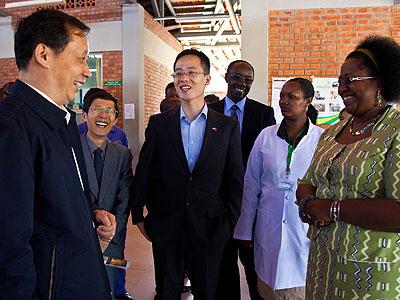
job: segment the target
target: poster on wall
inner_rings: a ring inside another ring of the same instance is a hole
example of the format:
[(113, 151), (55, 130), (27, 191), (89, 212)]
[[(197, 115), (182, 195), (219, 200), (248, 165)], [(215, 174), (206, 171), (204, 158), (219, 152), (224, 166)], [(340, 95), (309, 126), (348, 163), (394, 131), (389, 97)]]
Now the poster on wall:
[(283, 117), (279, 106), (280, 92), (283, 86), (289, 78), (283, 78), (273, 77), (272, 80), (272, 90), (271, 101), (271, 105), (274, 110), (274, 115), (277, 123), (279, 123), (282, 121)]
[[(329, 126), (334, 124), (339, 121), (338, 115), (340, 111), (344, 106), (342, 99), (338, 94), (338, 87), (337, 78), (319, 78), (313, 77), (312, 82), (314, 87), (315, 93), (312, 103), (314, 107), (318, 110), (318, 114), (317, 125), (325, 125)], [(276, 77), (272, 77), (272, 94), (271, 105), (274, 110), (275, 119), (278, 123), (282, 121), (283, 117), (280, 110), (279, 104), (280, 92), (283, 86), (290, 78)]]
[(330, 125), (334, 124), (339, 121), (338, 115), (340, 111), (344, 106), (342, 99), (338, 94), (338, 85), (337, 78), (313, 78), (312, 82), (314, 87), (315, 93), (314, 98), (312, 102), (313, 106), (318, 110), (318, 116), (317, 125)]

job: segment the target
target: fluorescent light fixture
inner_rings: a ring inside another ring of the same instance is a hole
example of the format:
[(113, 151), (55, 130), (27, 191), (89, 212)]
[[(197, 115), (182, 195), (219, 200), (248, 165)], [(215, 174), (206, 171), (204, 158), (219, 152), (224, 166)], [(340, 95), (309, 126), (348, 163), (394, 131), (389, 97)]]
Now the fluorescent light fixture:
[(28, 1), (23, 1), (10, 3), (6, 3), (5, 6), (6, 9), (10, 8), (14, 8), (30, 6), (37, 5), (56, 4), (66, 3), (65, 2), (66, 0), (32, 0)]

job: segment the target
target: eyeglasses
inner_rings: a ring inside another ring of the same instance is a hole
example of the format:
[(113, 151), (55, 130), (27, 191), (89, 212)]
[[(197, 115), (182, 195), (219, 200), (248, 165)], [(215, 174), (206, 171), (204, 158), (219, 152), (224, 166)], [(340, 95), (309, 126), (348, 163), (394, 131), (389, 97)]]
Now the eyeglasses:
[(375, 79), (376, 77), (371, 76), (368, 76), (364, 77), (347, 77), (345, 78), (339, 77), (337, 82), (335, 82), (331, 85), (334, 87), (337, 87), (343, 85), (349, 85), (354, 82), (357, 81), (361, 81), (371, 79)]
[(244, 81), (248, 84), (252, 84), (254, 80), (255, 79), (249, 76), (244, 76), (238, 73), (232, 73), (227, 75), (232, 79), (236, 81)]
[(180, 79), (186, 76), (191, 79), (196, 79), (199, 75), (203, 74), (204, 75), (208, 75), (208, 73), (193, 71), (183, 72), (185, 71), (178, 71), (171, 74), (171, 75), (173, 79)]
[(98, 114), (105, 113), (110, 116), (112, 115), (116, 115), (118, 111), (114, 110), (116, 109), (110, 108), (105, 108), (99, 106), (92, 108), (89, 109)]

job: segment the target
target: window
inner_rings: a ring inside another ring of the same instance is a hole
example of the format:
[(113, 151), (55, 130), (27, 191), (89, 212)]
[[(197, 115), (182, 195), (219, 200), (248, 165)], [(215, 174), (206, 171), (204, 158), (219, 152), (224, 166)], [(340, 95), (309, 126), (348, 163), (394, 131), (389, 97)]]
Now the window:
[(85, 84), (81, 86), (81, 88), (76, 95), (75, 100), (69, 103), (68, 102), (68, 107), (74, 110), (78, 110), (82, 108), (83, 104), (83, 100), (84, 96), (89, 89), (95, 87), (102, 87), (102, 54), (91, 53), (88, 57), (88, 63), (89, 69), (92, 73), (92, 77), (87, 79), (86, 80)]

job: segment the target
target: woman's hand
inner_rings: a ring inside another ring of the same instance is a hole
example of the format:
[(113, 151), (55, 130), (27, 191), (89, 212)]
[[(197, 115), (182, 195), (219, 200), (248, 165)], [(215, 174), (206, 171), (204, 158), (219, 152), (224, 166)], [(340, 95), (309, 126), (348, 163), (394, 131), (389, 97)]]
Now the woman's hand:
[(320, 199), (315, 199), (308, 201), (303, 210), (303, 212), (308, 224), (316, 226), (325, 226), (329, 224), (332, 220), (330, 214), (330, 209), (332, 204), (332, 200)]

